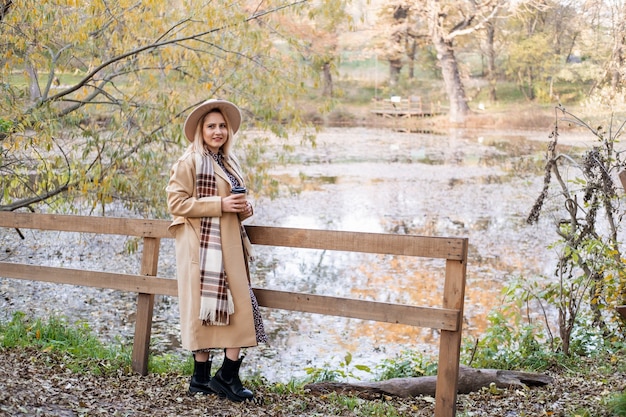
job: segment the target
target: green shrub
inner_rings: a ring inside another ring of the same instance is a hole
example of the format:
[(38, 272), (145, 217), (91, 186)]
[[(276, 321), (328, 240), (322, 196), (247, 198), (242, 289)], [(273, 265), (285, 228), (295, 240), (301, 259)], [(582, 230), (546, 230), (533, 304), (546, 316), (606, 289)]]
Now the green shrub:
[(4, 133), (8, 133), (12, 128), (13, 127), (13, 123), (11, 121), (3, 119), (0, 118), (0, 134)]
[(371, 369), (367, 365), (352, 364), (352, 355), (349, 351), (344, 357), (344, 360), (340, 362), (338, 368), (331, 368), (330, 364), (326, 363), (323, 368), (311, 367), (305, 369), (308, 376), (306, 382), (314, 383), (315, 382), (322, 382), (337, 381), (349, 379), (360, 379), (355, 373), (357, 370), (362, 372), (371, 373)]
[(482, 338), (471, 341), (466, 340), (462, 348), (462, 362), (478, 368), (517, 369), (529, 369), (536, 370), (545, 369), (554, 360), (554, 355), (545, 342), (539, 328), (535, 325), (522, 323), (514, 309), (494, 310), (488, 317), (489, 324)]
[(395, 359), (385, 359), (382, 363), (377, 366), (380, 380), (386, 380), (394, 378), (413, 377), (417, 377), (437, 374), (437, 363), (425, 358), (421, 353), (414, 351), (403, 351)]
[(610, 409), (612, 413), (616, 416), (622, 417), (626, 417), (626, 393), (622, 393), (614, 396), (610, 401)]

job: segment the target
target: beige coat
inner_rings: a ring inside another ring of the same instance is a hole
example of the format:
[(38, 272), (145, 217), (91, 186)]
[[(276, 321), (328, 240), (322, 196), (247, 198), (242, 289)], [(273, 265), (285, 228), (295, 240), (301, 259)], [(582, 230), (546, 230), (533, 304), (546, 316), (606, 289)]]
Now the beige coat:
[[(173, 165), (167, 191), (169, 209), (174, 218), (169, 228), (175, 239), (181, 335), (183, 348), (193, 351), (211, 348), (251, 347), (257, 345), (249, 288), (249, 278), (244, 244), (249, 247), (249, 241), (243, 242), (240, 231), (240, 217), (235, 213), (221, 212), (221, 198), (230, 195), (231, 184), (227, 176), (217, 163), (213, 161), (219, 196), (196, 198), (195, 163), (194, 153), (190, 147), (180, 159)], [(234, 301), (235, 311), (230, 318), (230, 324), (226, 326), (204, 326), (199, 318), (200, 298), (199, 238), (201, 217), (220, 217), (220, 226), (224, 266)], [(243, 185), (243, 180), (237, 160), (233, 158), (225, 164)]]

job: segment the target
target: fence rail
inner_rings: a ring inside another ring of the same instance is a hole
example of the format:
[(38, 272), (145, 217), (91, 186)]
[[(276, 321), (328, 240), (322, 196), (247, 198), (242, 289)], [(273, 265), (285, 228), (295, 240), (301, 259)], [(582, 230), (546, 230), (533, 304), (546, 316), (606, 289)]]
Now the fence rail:
[[(429, 237), (423, 236), (317, 230), (258, 226), (246, 226), (246, 230), (253, 244), (273, 246), (385, 254), (445, 259), (446, 265), (442, 305), (438, 307), (424, 307), (257, 288), (253, 289), (260, 305), (264, 307), (410, 325), (441, 330), (435, 404), (435, 417), (450, 417), (455, 415), (462, 329), (468, 243), (466, 238)], [(132, 358), (133, 370), (146, 376), (155, 295), (177, 296), (177, 282), (174, 278), (156, 276), (161, 238), (171, 238), (166, 229), (171, 222), (164, 220), (137, 219), (8, 212), (0, 212), (0, 228), (31, 229), (143, 237), (143, 247), (139, 274), (126, 274), (6, 262), (0, 262), (0, 277), (104, 288), (137, 293), (137, 309)]]
[(394, 96), (388, 99), (372, 99), (373, 107), (371, 113), (384, 118), (401, 118), (424, 117), (431, 117), (441, 115), (446, 113), (446, 109), (442, 106), (440, 102), (431, 102), (425, 103), (420, 96), (413, 96), (405, 98), (398, 96)]

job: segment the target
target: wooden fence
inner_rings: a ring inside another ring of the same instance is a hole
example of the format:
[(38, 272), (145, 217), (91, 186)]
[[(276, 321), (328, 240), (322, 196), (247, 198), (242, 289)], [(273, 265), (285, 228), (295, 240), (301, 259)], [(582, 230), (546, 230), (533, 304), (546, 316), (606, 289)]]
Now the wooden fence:
[[(260, 288), (253, 288), (260, 305), (264, 307), (410, 325), (441, 330), (435, 404), (435, 417), (451, 417), (456, 415), (456, 405), (465, 289), (468, 242), (467, 238), (457, 238), (333, 231), (255, 226), (245, 226), (252, 244), (287, 247), (371, 253), (445, 259), (445, 280), (441, 307), (424, 307), (273, 290)], [(5, 212), (0, 212), (0, 228), (31, 229), (143, 237), (143, 247), (139, 274), (126, 274), (5, 262), (0, 262), (0, 277), (104, 288), (137, 293), (137, 309), (132, 357), (132, 368), (142, 375), (147, 375), (149, 348), (155, 295), (178, 296), (176, 279), (156, 276), (161, 238), (171, 238), (167, 231), (169, 221), (159, 220)]]
[(401, 118), (424, 117), (431, 117), (444, 114), (448, 111), (443, 108), (440, 102), (434, 102), (424, 103), (421, 97), (417, 96), (413, 96), (405, 98), (398, 96), (394, 96), (388, 99), (372, 99), (374, 107), (370, 112), (384, 118)]

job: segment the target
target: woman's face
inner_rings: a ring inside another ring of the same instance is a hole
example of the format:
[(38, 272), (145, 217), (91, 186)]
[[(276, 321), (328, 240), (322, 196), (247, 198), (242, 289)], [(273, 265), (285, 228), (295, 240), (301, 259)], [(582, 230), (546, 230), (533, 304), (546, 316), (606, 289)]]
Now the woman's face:
[(204, 118), (202, 124), (202, 134), (204, 143), (213, 153), (217, 154), (219, 150), (228, 140), (228, 129), (224, 116), (219, 112), (209, 112)]

